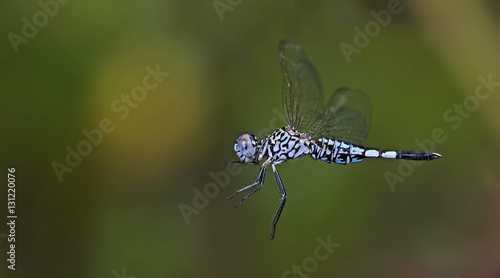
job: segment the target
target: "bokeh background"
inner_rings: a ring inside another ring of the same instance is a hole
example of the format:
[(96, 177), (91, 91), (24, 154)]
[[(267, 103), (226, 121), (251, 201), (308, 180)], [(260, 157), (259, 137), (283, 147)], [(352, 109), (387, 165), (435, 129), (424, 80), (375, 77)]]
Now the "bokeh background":
[[(1, 1), (0, 19), (1, 165), (4, 178), (8, 167), (16, 167), (17, 182), (16, 191), (16, 271), (7, 270), (7, 225), (0, 225), (0, 277), (302, 277), (476, 277), (500, 277), (500, 87), (496, 86), (487, 98), (473, 103), (479, 75), (500, 82), (499, 1), (429, 1), (400, 1), (402, 12), (392, 15), (390, 21), (348, 63), (339, 46), (342, 42), (354, 45), (355, 27), (362, 29), (375, 19), (371, 13), (386, 9), (394, 1), (264, 1), (260, 0), (180, 1), (98, 1), (59, 1), (50, 8), (54, 12), (32, 37), (14, 47), (8, 34), (23, 35), (24, 17), (32, 23), (34, 14), (43, 10), (37, 1)], [(358, 87), (370, 95), (373, 107), (372, 128), (366, 145), (380, 148), (419, 149), (415, 141), (429, 140), (437, 128), (445, 134), (428, 146), (445, 157), (419, 166), (388, 160), (371, 160), (346, 166), (325, 164), (307, 158), (284, 164), (278, 167), (289, 197), (273, 241), (269, 240), (270, 223), (279, 199), (277, 184), (269, 171), (263, 189), (235, 209), (238, 198), (227, 202), (226, 197), (253, 180), (259, 166), (237, 166), (230, 175), (221, 164), (236, 158), (232, 150), (235, 138), (246, 131), (261, 135), (283, 124), (281, 114), (281, 74), (277, 59), (279, 41), (284, 38), (300, 43), (319, 72), (326, 98), (339, 86)], [(59, 181), (52, 165), (55, 161), (64, 164), (68, 150), (86, 138), (81, 131), (97, 129), (102, 118), (110, 118), (115, 128)], [(148, 73), (147, 66), (171, 73), (122, 119), (111, 108), (112, 103), (130, 95)], [(319, 238), (340, 244), (323, 262), (313, 258)], [(197, 198), (199, 210), (192, 205), (196, 190), (203, 192), (208, 186), (212, 197), (205, 203)], [(7, 183), (5, 179), (0, 200), (2, 223), (6, 221)], [(179, 207), (192, 207), (187, 224)], [(399, 176), (391, 188), (386, 177), (391, 174)], [(457, 112), (455, 106), (465, 104), (471, 111)], [(217, 175), (222, 186), (211, 187)], [(303, 274), (293, 273), (294, 265), (301, 267)]]

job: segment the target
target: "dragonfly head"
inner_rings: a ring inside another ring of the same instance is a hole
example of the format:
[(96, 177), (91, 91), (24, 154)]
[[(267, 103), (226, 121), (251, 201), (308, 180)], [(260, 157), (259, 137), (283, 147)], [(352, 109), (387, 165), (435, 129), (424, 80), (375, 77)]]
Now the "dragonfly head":
[(245, 133), (236, 139), (234, 147), (235, 152), (240, 159), (240, 163), (248, 163), (250, 164), (257, 163), (257, 157), (259, 149), (259, 142), (257, 142), (256, 137), (251, 134)]

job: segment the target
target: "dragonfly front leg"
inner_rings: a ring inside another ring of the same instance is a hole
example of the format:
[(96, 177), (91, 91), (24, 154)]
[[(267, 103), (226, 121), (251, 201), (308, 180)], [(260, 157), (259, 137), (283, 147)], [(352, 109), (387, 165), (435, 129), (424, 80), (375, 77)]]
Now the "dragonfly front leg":
[(286, 201), (286, 196), (287, 198), (286, 192), (279, 175), (276, 169), (275, 165), (279, 163), (273, 163), (272, 166), (273, 171), (278, 184), (279, 190), (280, 190), (281, 198), (279, 205), (275, 214), (272, 221), (271, 234), (270, 232), (271, 241), (274, 237), (275, 231), (276, 230), (276, 226), (279, 220), (282, 211)]
[(256, 178), (255, 182), (238, 190), (232, 194), (232, 195), (227, 198), (228, 200), (235, 196), (237, 194), (253, 187), (258, 184), (257, 188), (252, 191), (244, 197), (242, 199), (235, 207), (239, 207), (244, 200), (257, 191), (262, 187), (264, 180), (267, 166), (271, 160), (267, 160), (267, 161), (263, 163)]

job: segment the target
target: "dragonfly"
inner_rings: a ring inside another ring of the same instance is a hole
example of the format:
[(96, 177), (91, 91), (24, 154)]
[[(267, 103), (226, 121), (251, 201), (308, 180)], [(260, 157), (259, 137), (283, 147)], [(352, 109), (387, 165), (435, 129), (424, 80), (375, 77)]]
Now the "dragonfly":
[(271, 166), (275, 178), (281, 195), (280, 201), (271, 223), (270, 239), (274, 238), (276, 227), (284, 207), (287, 196), (283, 183), (277, 170), (276, 166), (290, 160), (297, 159), (308, 155), (314, 160), (345, 165), (351, 163), (360, 162), (365, 158), (404, 159), (409, 160), (428, 161), (443, 157), (440, 154), (428, 151), (411, 151), (370, 148), (363, 146), (370, 128), (372, 108), (369, 98), (362, 90), (346, 87), (338, 88), (325, 104), (317, 72), (300, 45), (290, 41), (283, 40), (279, 44), (279, 62), (283, 78), (282, 97), (283, 110), (287, 125), (276, 130), (260, 141), (253, 135), (246, 132), (235, 140), (234, 150), (239, 160), (227, 163), (258, 164), (262, 163), (260, 169), (254, 182), (238, 190), (228, 197), (228, 201), (239, 193), (252, 189), (235, 207), (239, 206), (247, 198), (262, 188), (267, 167)]

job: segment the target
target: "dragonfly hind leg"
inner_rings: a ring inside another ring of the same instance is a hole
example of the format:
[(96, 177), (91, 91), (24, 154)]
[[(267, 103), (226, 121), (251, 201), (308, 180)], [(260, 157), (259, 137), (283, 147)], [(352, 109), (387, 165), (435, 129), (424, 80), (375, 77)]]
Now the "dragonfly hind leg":
[(261, 189), (262, 186), (264, 181), (266, 170), (266, 168), (269, 163), (267, 160), (261, 167), (257, 176), (254, 183), (251, 184), (240, 189), (235, 192), (230, 196), (227, 199), (229, 200), (237, 194), (242, 192), (255, 186), (258, 185), (255, 189), (245, 196), (242, 199), (239, 203), (235, 205), (236, 208), (240, 206), (243, 201), (250, 196), (260, 189)]
[(277, 171), (274, 162), (272, 165), (272, 169), (274, 174), (277, 181), (280, 192), (281, 198), (279, 205), (275, 214), (272, 221), (270, 237), (271, 241), (274, 237), (277, 223), (278, 223), (280, 216), (285, 204), (286, 200), (287, 197), (286, 192), (279, 175)]

